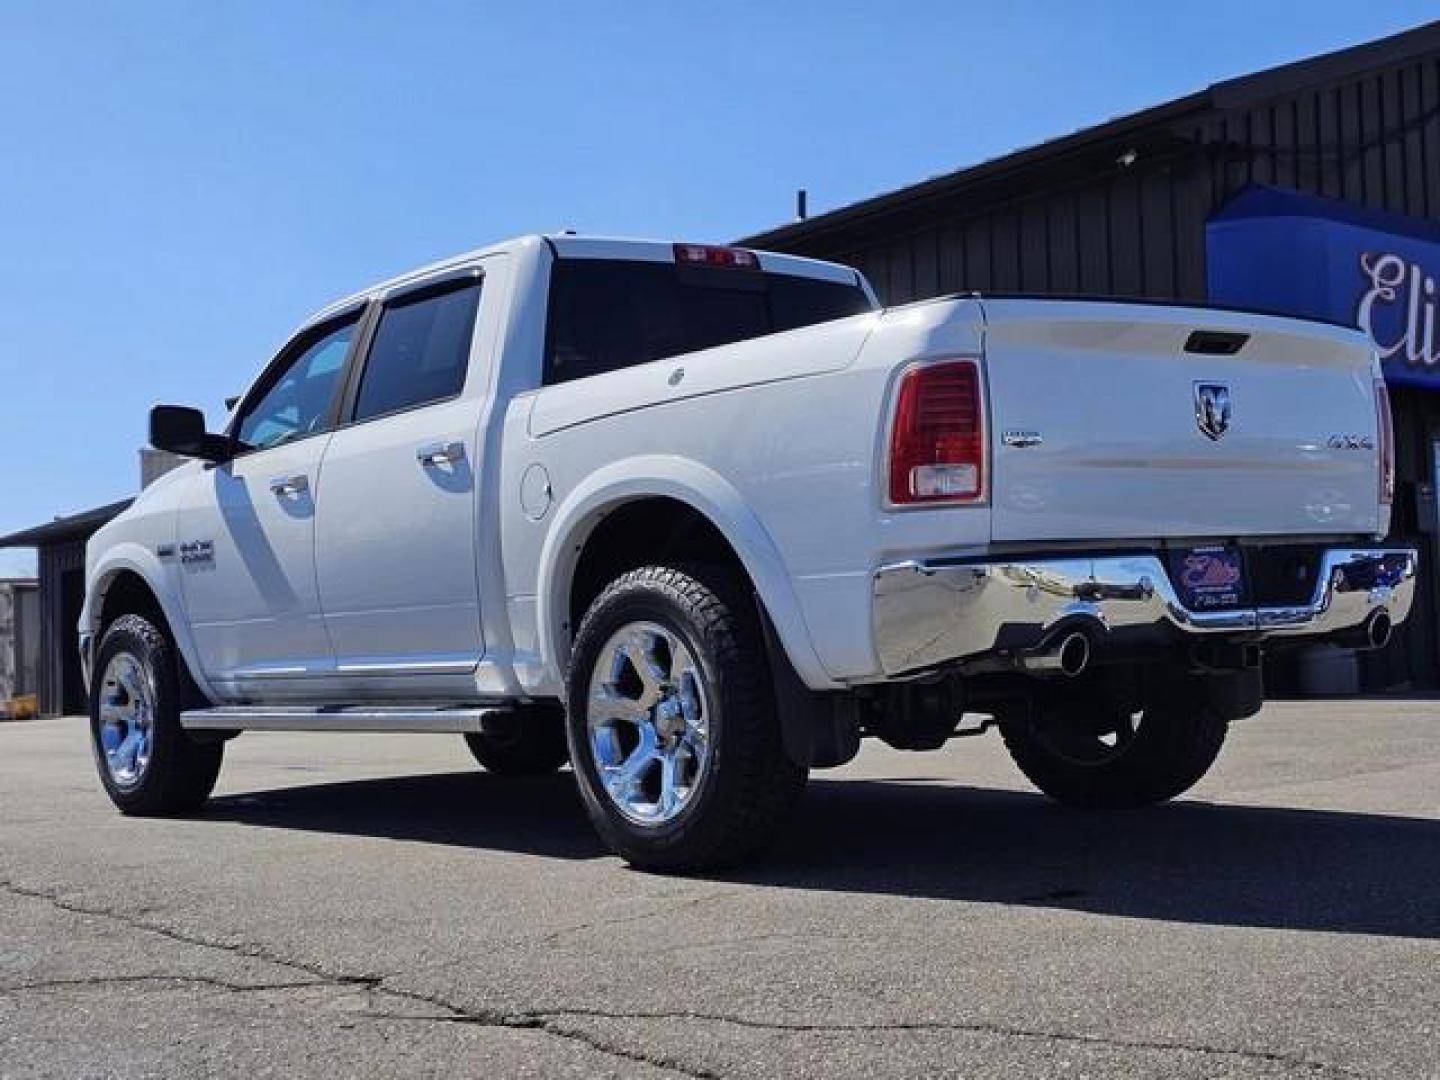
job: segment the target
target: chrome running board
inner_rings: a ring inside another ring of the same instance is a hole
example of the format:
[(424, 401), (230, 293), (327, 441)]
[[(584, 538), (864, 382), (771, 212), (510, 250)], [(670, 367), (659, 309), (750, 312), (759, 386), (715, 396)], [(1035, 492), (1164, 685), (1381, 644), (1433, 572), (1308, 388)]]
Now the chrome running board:
[(381, 706), (364, 705), (291, 706), (226, 706), (181, 712), (180, 725), (187, 730), (228, 731), (257, 730), (276, 731), (478, 733), (508, 710), (498, 706)]

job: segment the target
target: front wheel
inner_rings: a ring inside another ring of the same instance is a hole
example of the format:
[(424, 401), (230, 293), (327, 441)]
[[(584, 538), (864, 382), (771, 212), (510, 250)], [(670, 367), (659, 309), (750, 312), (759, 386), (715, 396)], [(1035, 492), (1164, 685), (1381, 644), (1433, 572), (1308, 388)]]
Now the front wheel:
[(1150, 805), (1179, 796), (1198, 782), (1215, 762), (1228, 732), (1228, 718), (1207, 693), (1202, 680), (1179, 678), (1174, 685), (1139, 702), (1101, 689), (1035, 702), (1027, 715), (1002, 719), (1001, 729), (1007, 749), (1022, 773), (1042, 792), (1061, 803), (1083, 807), (1118, 808)]
[(808, 770), (793, 763), (784, 750), (755, 603), (742, 581), (720, 568), (651, 566), (633, 570), (610, 584), (585, 614), (575, 640), (567, 685), (570, 752), (581, 795), (593, 824), (612, 848), (637, 867), (693, 871), (732, 863), (751, 855), (775, 837), (803, 788)]
[(124, 813), (134, 815), (177, 814), (195, 810), (206, 801), (214, 787), (223, 758), (223, 742), (197, 742), (179, 725), (189, 683), (182, 667), (183, 662), (166, 634), (141, 615), (125, 615), (115, 620), (104, 633), (97, 651), (90, 700), (92, 746), (100, 779), (113, 803)]

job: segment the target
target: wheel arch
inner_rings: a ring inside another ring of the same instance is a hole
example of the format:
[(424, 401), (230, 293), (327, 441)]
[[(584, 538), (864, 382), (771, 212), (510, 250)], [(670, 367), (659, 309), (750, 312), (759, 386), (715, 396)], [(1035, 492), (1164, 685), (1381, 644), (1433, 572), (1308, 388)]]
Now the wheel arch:
[(166, 579), (165, 569), (158, 559), (139, 545), (127, 544), (107, 554), (90, 572), (80, 630), (98, 648), (100, 637), (107, 626), (122, 614), (138, 614), (159, 620), (161, 629), (175, 645), (191, 678), (202, 693), (213, 700), (214, 696), (197, 662), (198, 656), (181, 603), (166, 589), (155, 584)]
[[(809, 635), (791, 580), (774, 542), (734, 486), (713, 471), (693, 461), (667, 456), (648, 456), (614, 463), (588, 477), (560, 504), (541, 551), (537, 612), (542, 663), (558, 685), (563, 685), (579, 604), (595, 587), (593, 571), (597, 563), (586, 560), (586, 551), (603, 567), (608, 564), (590, 543), (610, 544), (625, 523), (664, 520), (681, 525), (698, 543), (698, 551), (715, 553), (721, 544), (751, 583), (795, 672), (812, 688), (833, 688), (837, 685), (821, 664)], [(636, 560), (618, 560), (608, 566), (630, 561), (632, 567), (653, 560), (664, 545), (640, 546)]]

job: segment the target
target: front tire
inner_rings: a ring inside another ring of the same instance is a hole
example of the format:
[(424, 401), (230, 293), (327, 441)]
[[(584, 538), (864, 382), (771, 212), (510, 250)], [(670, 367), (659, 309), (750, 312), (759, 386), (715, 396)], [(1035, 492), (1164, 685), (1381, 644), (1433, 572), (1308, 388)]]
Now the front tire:
[(113, 803), (123, 814), (144, 816), (181, 814), (194, 811), (207, 800), (216, 783), (223, 756), (223, 742), (197, 742), (180, 726), (180, 713), (188, 704), (189, 683), (181, 660), (167, 635), (141, 615), (122, 615), (105, 630), (97, 651), (90, 697), (90, 724), (93, 750), (101, 782)]
[(775, 839), (804, 787), (808, 770), (792, 762), (784, 750), (755, 602), (743, 580), (721, 568), (648, 566), (628, 572), (603, 590), (582, 620), (575, 639), (567, 685), (570, 753), (583, 802), (596, 829), (613, 850), (637, 867), (675, 871), (707, 869), (739, 862)]
[(1171, 685), (1136, 702), (1099, 686), (1082, 693), (1035, 701), (1028, 717), (1009, 717), (1000, 724), (1004, 742), (1017, 767), (1042, 792), (1063, 804), (1094, 808), (1124, 808), (1144, 806), (1169, 800), (1188, 790), (1205, 775), (1218, 756), (1228, 732), (1228, 719), (1206, 691), (1204, 680), (1178, 676)]

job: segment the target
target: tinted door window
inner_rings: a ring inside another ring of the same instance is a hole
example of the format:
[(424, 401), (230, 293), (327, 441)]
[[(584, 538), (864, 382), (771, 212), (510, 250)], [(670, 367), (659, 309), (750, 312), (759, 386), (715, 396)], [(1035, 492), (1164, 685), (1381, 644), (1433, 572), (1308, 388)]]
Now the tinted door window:
[(237, 435), (242, 446), (254, 449), (266, 448), (325, 429), (329, 426), (330, 409), (358, 321), (358, 315), (340, 324), (321, 329), (308, 345), (300, 338), (299, 352), (274, 380), (259, 400), (249, 407), (240, 424)]
[(831, 281), (744, 269), (686, 266), (664, 263), (611, 260), (569, 259), (559, 261), (552, 271), (545, 371), (546, 383), (558, 383), (672, 356), (870, 311), (870, 300), (857, 283)]
[(382, 313), (360, 383), (354, 417), (358, 421), (453, 397), (463, 389), (481, 283), (475, 280), (388, 304)]

